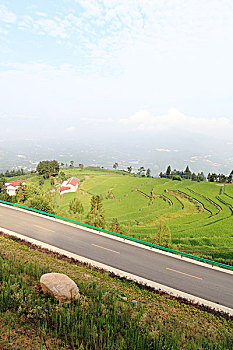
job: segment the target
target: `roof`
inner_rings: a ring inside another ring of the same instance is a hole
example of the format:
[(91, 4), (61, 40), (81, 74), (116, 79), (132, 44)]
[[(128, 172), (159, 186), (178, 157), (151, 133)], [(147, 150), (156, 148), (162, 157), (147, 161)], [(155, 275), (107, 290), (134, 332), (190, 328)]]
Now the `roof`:
[(13, 181), (8, 182), (10, 183), (5, 184), (5, 187), (11, 186), (16, 187), (20, 185), (20, 183), (24, 184), (26, 182), (24, 180), (20, 179), (21, 180)]
[(67, 180), (67, 185), (69, 185), (76, 186), (80, 181), (78, 178), (74, 177), (70, 178)]
[(9, 189), (12, 188), (17, 189), (18, 187), (19, 186), (14, 186), (14, 185), (7, 183), (9, 184), (5, 185), (5, 188)]
[(70, 187), (66, 186), (62, 186), (60, 189), (60, 192), (67, 191), (65, 190), (70, 190)]

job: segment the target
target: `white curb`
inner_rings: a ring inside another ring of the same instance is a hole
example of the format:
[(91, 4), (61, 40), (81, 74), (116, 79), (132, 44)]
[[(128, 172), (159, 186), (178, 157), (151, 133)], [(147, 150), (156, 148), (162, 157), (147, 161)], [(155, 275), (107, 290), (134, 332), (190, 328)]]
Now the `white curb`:
[(203, 305), (208, 307), (217, 311), (223, 312), (233, 316), (233, 309), (227, 307), (204, 299), (195, 296), (181, 291), (168, 287), (159, 283), (155, 282), (115, 268), (98, 262), (78, 255), (56, 247), (34, 239), (25, 236), (12, 231), (7, 230), (0, 227), (0, 229), (3, 233), (14, 236), (21, 239), (41, 247), (49, 250), (66, 256), (70, 258), (73, 258), (81, 263), (85, 263), (90, 265), (113, 273), (117, 276), (124, 277), (128, 279), (136, 282), (153, 288), (160, 291), (165, 292), (172, 296), (176, 297), (180, 297), (189, 301), (195, 304)]

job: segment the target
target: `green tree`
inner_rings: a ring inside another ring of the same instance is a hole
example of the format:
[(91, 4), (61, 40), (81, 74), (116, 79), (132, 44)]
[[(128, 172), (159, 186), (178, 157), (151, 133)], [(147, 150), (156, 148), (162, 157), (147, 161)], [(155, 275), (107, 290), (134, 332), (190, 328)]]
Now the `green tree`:
[(227, 177), (223, 174), (219, 174), (218, 177), (218, 181), (221, 183), (225, 183), (227, 179)]
[(40, 176), (39, 179), (39, 186), (43, 186), (43, 185), (45, 181), (43, 176)]
[(84, 166), (81, 162), (79, 165), (80, 170), (82, 171), (84, 167)]
[(196, 181), (197, 179), (197, 177), (195, 173), (193, 172), (191, 175), (191, 179), (192, 181)]
[(51, 161), (42, 161), (37, 165), (37, 169), (36, 169), (39, 175), (41, 175), (46, 179), (50, 178), (52, 176), (57, 176), (59, 172), (59, 163), (55, 160)]
[(16, 201), (19, 203), (24, 203), (26, 200), (28, 196), (27, 194), (26, 185), (22, 185), (22, 183), (20, 183), (18, 188), (16, 190)]
[(168, 178), (171, 174), (171, 166), (169, 165), (166, 171), (166, 175)]
[(35, 196), (41, 196), (43, 193), (41, 188), (35, 185), (26, 185), (26, 195), (27, 199), (28, 199)]
[(91, 199), (91, 206), (90, 211), (87, 217), (88, 223), (93, 226), (101, 228), (105, 228), (105, 221), (103, 207), (101, 197), (98, 195), (94, 195)]
[(118, 165), (118, 163), (116, 161), (113, 165), (113, 168), (116, 169), (117, 169)]
[(218, 178), (218, 175), (216, 173), (212, 173), (209, 177), (209, 181), (212, 182), (216, 182)]
[(145, 171), (144, 167), (142, 165), (138, 170), (138, 175), (144, 175)]
[(59, 175), (59, 177), (63, 183), (66, 179), (66, 176), (64, 172), (60, 172)]
[(128, 166), (130, 167), (127, 167), (128, 172), (131, 173), (132, 171), (132, 166)]
[(5, 182), (6, 182), (4, 177), (2, 175), (0, 178), (0, 193), (6, 192), (5, 186)]
[(71, 159), (69, 167), (73, 168), (74, 166), (74, 161), (72, 160)]
[(233, 178), (233, 170), (232, 170), (227, 179), (227, 182), (230, 183), (232, 182)]
[(5, 177), (10, 177), (11, 175), (8, 169), (5, 173)]
[(199, 181), (204, 181), (205, 180), (205, 176), (203, 172), (199, 173), (198, 172), (197, 179)]
[(170, 229), (166, 221), (160, 218), (159, 223), (158, 231), (155, 237), (154, 243), (158, 245), (167, 247), (170, 245), (171, 241), (171, 236)]
[(81, 214), (85, 213), (84, 212), (84, 209), (82, 204), (80, 200), (76, 198), (75, 198), (69, 202), (69, 210), (71, 213), (78, 214), (76, 213)]
[(54, 176), (54, 177), (58, 175), (60, 169), (59, 166), (59, 162), (55, 160), (51, 161), (50, 160), (51, 174), (50, 176)]
[(151, 170), (148, 168), (146, 172), (146, 177), (150, 177), (151, 175)]
[(188, 166), (188, 164), (184, 172), (184, 175), (186, 179), (190, 179), (191, 177), (191, 172)]
[(121, 231), (120, 225), (117, 219), (118, 218), (113, 218), (110, 229), (110, 231), (118, 233), (122, 232)]

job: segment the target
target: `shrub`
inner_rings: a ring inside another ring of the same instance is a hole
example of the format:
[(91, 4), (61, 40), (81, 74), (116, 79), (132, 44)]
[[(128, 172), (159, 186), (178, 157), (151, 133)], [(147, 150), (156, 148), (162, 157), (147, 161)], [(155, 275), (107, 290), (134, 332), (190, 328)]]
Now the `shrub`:
[(85, 213), (84, 212), (84, 209), (82, 204), (81, 201), (76, 198), (75, 198), (69, 202), (69, 210), (71, 213), (78, 214), (76, 213), (81, 214)]
[(35, 196), (33, 197), (28, 199), (25, 203), (26, 206), (36, 209), (46, 212), (54, 214), (55, 212), (52, 203), (46, 198), (42, 196)]
[(181, 181), (182, 181), (181, 177), (177, 175), (173, 175), (175, 176), (172, 176), (172, 180)]

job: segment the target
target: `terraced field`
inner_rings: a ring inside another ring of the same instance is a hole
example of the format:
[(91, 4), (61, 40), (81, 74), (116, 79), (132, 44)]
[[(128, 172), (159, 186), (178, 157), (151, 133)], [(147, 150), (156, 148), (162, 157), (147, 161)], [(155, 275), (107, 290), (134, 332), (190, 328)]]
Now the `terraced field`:
[[(61, 200), (58, 192), (52, 192), (48, 180), (44, 185), (44, 190), (54, 203), (56, 212), (61, 215), (74, 218), (84, 222), (89, 211), (91, 196), (98, 194), (102, 197), (107, 229), (109, 228), (113, 218), (117, 218), (120, 223), (122, 232), (134, 237), (154, 242), (161, 220), (169, 226), (171, 233), (170, 247), (218, 260), (233, 263), (233, 185), (229, 184), (221, 186), (215, 183), (200, 183), (187, 180), (181, 181), (175, 181), (164, 179), (148, 178), (128, 175), (119, 171), (95, 170), (86, 168), (82, 171), (77, 168), (63, 170), (67, 176), (77, 176), (81, 181), (80, 187), (76, 193), (65, 194)], [(70, 200), (76, 197), (80, 199), (84, 208), (84, 215), (71, 215), (68, 210)], [(35, 176), (29, 181), (37, 181)]]

